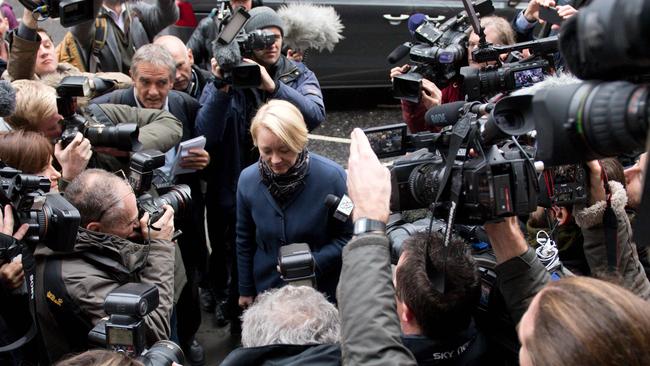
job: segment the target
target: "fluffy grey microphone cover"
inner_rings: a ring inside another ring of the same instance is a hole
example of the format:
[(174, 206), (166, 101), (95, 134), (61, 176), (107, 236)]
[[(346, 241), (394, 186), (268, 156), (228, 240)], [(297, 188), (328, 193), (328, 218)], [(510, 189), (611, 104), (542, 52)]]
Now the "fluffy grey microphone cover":
[(333, 7), (329, 6), (318, 6), (306, 3), (290, 3), (279, 8), (277, 13), (283, 21), (285, 25), (284, 32), (284, 45), (290, 48), (302, 50), (313, 49), (320, 51), (326, 49), (331, 52), (339, 41), (344, 38), (341, 34), (344, 28), (339, 16)]

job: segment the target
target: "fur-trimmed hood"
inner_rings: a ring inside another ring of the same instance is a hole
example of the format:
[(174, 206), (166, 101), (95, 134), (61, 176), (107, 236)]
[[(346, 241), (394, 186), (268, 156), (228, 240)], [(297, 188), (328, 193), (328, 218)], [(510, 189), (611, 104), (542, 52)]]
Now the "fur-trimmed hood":
[[(606, 206), (606, 201), (600, 201), (588, 207), (585, 207), (576, 205), (574, 208), (574, 215), (576, 223), (582, 228), (589, 228), (601, 224), (603, 221), (603, 216)], [(627, 204), (627, 195), (625, 189), (621, 183), (614, 181), (610, 181), (608, 182), (611, 192), (611, 204), (617, 217), (622, 217), (622, 215), (626, 215), (625, 208)]]

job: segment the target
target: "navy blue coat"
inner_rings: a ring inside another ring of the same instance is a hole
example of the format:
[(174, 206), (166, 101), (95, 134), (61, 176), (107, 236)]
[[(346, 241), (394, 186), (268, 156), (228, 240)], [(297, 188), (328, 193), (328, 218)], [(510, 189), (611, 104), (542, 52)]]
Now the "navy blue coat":
[(341, 267), (341, 255), (343, 246), (348, 242), (352, 234), (352, 220), (343, 223), (333, 217), (324, 203), (328, 194), (334, 194), (340, 197), (346, 193), (346, 175), (342, 167), (334, 162), (316, 154), (310, 153), (309, 166), (304, 186), (281, 208), (262, 182), (258, 165), (254, 164), (245, 169), (240, 176), (237, 192), (237, 238), (236, 242), (239, 277), (239, 288), (241, 296), (254, 296), (270, 288), (281, 287), (284, 283), (276, 268), (280, 246), (296, 243), (305, 243), (309, 244), (316, 263), (316, 281), (319, 290), (327, 295), (330, 301), (334, 301), (336, 288)]
[(195, 128), (196, 135), (205, 135), (207, 148), (213, 158), (211, 162), (211, 176), (208, 181), (215, 191), (217, 202), (209, 202), (225, 212), (234, 212), (237, 182), (241, 171), (258, 159), (258, 154), (253, 145), (249, 130), (251, 120), (260, 105), (270, 99), (281, 99), (291, 102), (300, 110), (310, 131), (325, 120), (325, 110), (322, 95), (318, 81), (314, 73), (301, 63), (296, 64), (282, 56), (274, 68), (273, 77), (277, 85), (276, 93), (266, 93), (256, 89), (232, 89), (227, 93), (219, 90), (211, 83), (207, 84), (200, 99), (202, 107), (197, 116)]

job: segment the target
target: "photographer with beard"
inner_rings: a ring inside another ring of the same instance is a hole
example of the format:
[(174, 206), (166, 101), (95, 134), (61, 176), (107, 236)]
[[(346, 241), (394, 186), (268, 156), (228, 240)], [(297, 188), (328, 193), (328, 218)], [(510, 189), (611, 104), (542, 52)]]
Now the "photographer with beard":
[(163, 206), (166, 213), (157, 221), (150, 224), (147, 212), (140, 219), (135, 195), (127, 181), (111, 173), (97, 169), (88, 169), (77, 177), (66, 189), (65, 198), (79, 210), (81, 221), (73, 253), (57, 253), (40, 244), (35, 251), (37, 269), (36, 308), (41, 333), (49, 361), (53, 362), (70, 352), (86, 351), (88, 333), (105, 315), (104, 300), (111, 291), (124, 284), (131, 282), (154, 284), (159, 290), (159, 306), (143, 318), (145, 325), (146, 345), (150, 346), (160, 339), (169, 339), (171, 310), (174, 293), (174, 275), (175, 245), (171, 240), (174, 232), (173, 209), (168, 205)]

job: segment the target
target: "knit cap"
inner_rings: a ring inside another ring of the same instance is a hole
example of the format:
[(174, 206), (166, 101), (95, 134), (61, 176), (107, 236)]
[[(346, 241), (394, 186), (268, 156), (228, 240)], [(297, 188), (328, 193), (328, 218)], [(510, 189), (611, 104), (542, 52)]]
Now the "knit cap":
[(273, 26), (279, 28), (283, 36), (284, 34), (284, 25), (282, 20), (272, 8), (265, 6), (260, 6), (253, 8), (249, 11), (250, 17), (248, 21), (245, 25), (245, 30), (247, 33), (255, 30)]

